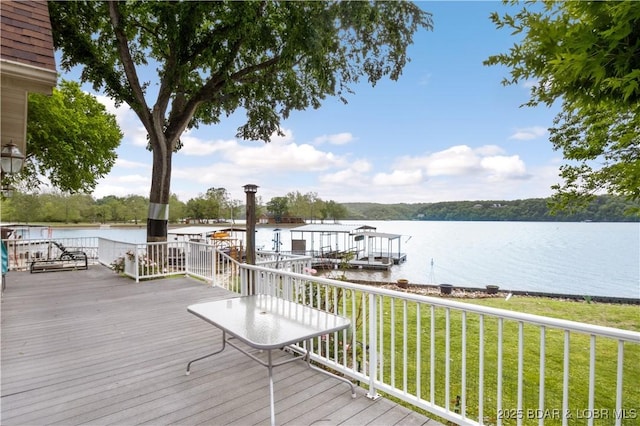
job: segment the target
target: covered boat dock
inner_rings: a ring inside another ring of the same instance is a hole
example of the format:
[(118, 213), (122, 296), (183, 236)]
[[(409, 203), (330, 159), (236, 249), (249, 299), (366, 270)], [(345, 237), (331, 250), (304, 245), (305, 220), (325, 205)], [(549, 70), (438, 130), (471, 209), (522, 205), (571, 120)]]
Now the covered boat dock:
[(352, 269), (387, 270), (394, 265), (400, 264), (406, 261), (406, 253), (401, 252), (401, 234), (396, 234), (376, 232), (376, 227), (362, 225), (325, 224), (310, 224), (290, 229), (292, 254), (313, 256), (313, 264), (315, 268), (334, 269), (339, 267)]

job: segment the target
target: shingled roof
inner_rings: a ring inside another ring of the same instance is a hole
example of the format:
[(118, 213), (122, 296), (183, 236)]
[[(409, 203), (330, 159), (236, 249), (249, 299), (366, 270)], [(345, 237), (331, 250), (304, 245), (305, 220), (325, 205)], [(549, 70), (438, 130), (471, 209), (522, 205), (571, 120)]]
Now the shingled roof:
[(12, 61), (27, 65), (54, 71), (56, 70), (51, 25), (46, 1), (10, 1), (2, 0), (0, 4), (0, 57), (6, 61)]

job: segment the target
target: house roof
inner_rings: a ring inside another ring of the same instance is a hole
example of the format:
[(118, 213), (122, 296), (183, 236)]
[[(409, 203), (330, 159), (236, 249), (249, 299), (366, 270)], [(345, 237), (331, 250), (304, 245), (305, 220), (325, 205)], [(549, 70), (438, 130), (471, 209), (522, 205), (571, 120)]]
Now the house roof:
[(10, 61), (39, 68), (56, 71), (53, 40), (47, 1), (10, 1), (2, 0), (0, 7), (0, 58), (4, 61)]

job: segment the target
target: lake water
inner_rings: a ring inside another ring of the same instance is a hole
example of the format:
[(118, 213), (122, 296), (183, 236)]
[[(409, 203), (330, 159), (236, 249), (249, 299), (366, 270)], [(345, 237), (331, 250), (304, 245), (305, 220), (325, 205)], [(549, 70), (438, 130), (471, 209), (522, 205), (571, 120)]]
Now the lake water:
[[(446, 222), (424, 221), (344, 221), (375, 226), (379, 232), (402, 234), (401, 251), (407, 253), (407, 263), (393, 267), (391, 271), (366, 271), (348, 272), (349, 277), (366, 280), (395, 282), (398, 278), (405, 278), (416, 284), (447, 283), (471, 287), (483, 287), (489, 284), (497, 284), (503, 289), (548, 292), (567, 294), (608, 296), (640, 298), (640, 223), (571, 223), (549, 222)], [(146, 229), (54, 229), (53, 237), (97, 236), (131, 242), (143, 242), (146, 238)], [(272, 249), (273, 230), (269, 228), (258, 228), (255, 246)], [(288, 228), (281, 231), (282, 251), (290, 251), (291, 243)]]

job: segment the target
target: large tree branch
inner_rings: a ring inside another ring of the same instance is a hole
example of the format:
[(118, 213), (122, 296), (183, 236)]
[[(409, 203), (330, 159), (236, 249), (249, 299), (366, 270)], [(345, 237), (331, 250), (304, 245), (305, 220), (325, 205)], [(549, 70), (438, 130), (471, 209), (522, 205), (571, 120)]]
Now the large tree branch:
[(152, 122), (148, 107), (145, 100), (144, 93), (140, 84), (134, 62), (129, 49), (129, 43), (127, 37), (122, 28), (122, 18), (117, 1), (108, 1), (109, 13), (117, 42), (116, 45), (127, 79), (129, 82), (135, 102), (135, 104), (130, 105), (138, 115), (146, 129), (150, 132), (152, 128)]
[[(186, 128), (193, 115), (199, 106), (205, 102), (211, 102), (215, 100), (222, 101), (229, 98), (224, 92), (224, 86), (229, 82), (236, 82), (242, 84), (256, 83), (262, 78), (255, 73), (263, 71), (278, 64), (282, 57), (278, 55), (266, 61), (245, 68), (237, 72), (232, 74), (227, 78), (223, 78), (221, 73), (216, 73), (216, 76), (208, 80), (197, 93), (186, 102), (181, 110), (172, 108), (170, 126), (166, 132), (167, 139), (176, 139)], [(174, 105), (177, 106), (178, 102), (174, 100)]]

